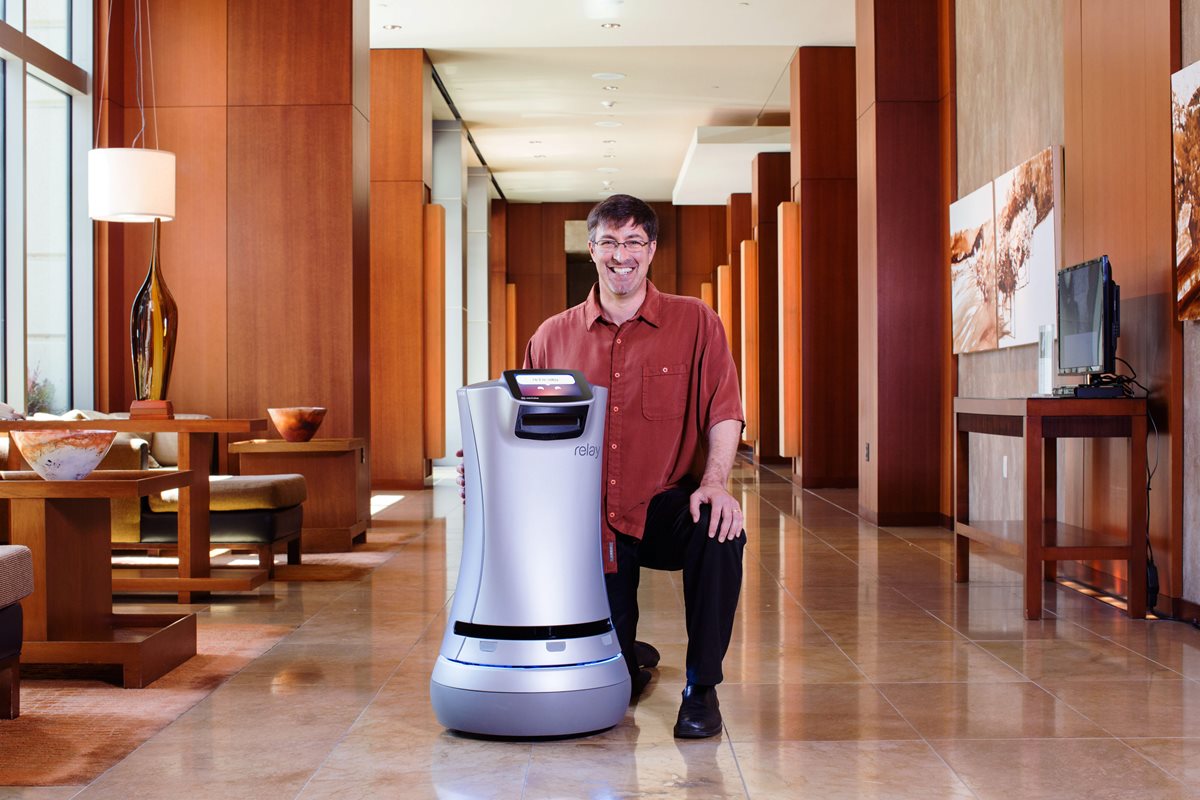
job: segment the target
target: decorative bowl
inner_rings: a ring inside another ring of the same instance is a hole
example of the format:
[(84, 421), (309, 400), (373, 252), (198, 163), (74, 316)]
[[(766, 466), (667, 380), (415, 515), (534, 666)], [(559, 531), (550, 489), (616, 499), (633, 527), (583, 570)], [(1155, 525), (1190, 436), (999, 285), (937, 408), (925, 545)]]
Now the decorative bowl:
[(284, 439), (290, 442), (307, 442), (314, 436), (328, 410), (324, 407), (284, 407), (282, 408), (268, 408), (268, 415), (275, 426)]
[(109, 451), (117, 432), (112, 430), (55, 430), (11, 430), (10, 435), (23, 456), (37, 474), (46, 480), (81, 480), (93, 471)]

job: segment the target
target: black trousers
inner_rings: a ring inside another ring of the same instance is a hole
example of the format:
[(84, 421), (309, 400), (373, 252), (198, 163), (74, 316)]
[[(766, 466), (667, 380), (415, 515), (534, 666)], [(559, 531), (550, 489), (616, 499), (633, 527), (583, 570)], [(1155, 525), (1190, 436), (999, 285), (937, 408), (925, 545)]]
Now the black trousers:
[(637, 596), (641, 567), (683, 572), (686, 627), (688, 636), (686, 667), (688, 683), (715, 685), (723, 680), (721, 664), (729, 645), (742, 579), (742, 559), (746, 535), (722, 542), (708, 536), (710, 505), (702, 505), (699, 522), (693, 522), (689, 508), (690, 488), (676, 488), (657, 495), (649, 505), (644, 537), (640, 540), (618, 533), (616, 547), (618, 571), (606, 575), (606, 586), (614, 626), (631, 675), (637, 671), (634, 644), (639, 616)]

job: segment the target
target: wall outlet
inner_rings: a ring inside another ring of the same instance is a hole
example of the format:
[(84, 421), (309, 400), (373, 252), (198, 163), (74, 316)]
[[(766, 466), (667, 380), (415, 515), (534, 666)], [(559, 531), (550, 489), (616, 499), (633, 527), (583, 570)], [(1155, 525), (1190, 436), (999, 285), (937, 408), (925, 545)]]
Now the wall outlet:
[(1008, 478), (1008, 458), (1005, 454), (1002, 458), (1002, 477), (1006, 479)]

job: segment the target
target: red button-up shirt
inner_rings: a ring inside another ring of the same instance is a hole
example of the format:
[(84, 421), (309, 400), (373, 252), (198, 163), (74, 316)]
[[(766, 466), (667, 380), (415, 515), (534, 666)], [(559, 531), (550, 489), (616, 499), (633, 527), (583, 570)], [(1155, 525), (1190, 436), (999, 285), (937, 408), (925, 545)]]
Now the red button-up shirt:
[(532, 337), (525, 353), (524, 368), (580, 369), (591, 384), (609, 388), (602, 468), (602, 540), (606, 573), (616, 570), (614, 531), (642, 538), (649, 503), (656, 494), (702, 476), (707, 449), (707, 433), (717, 423), (732, 419), (744, 421), (736, 369), (718, 316), (699, 299), (661, 293), (647, 280), (647, 295), (636, 316), (619, 326), (604, 318), (595, 286), (585, 302), (545, 320)]

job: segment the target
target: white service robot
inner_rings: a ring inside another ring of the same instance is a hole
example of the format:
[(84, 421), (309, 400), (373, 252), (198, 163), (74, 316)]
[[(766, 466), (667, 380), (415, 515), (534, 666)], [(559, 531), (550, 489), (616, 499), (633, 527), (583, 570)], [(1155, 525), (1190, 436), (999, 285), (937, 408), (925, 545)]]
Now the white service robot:
[(431, 699), (438, 721), (447, 728), (475, 734), (523, 737), (574, 735), (608, 728), (623, 719), (630, 697), (630, 679), (610, 617), (604, 582), (599, 530), (602, 449), (607, 389), (590, 386), (580, 372), (564, 370), (511, 370), (499, 380), (462, 387), (457, 393), (463, 441), (466, 499), (462, 557), (450, 617), (431, 680)]

